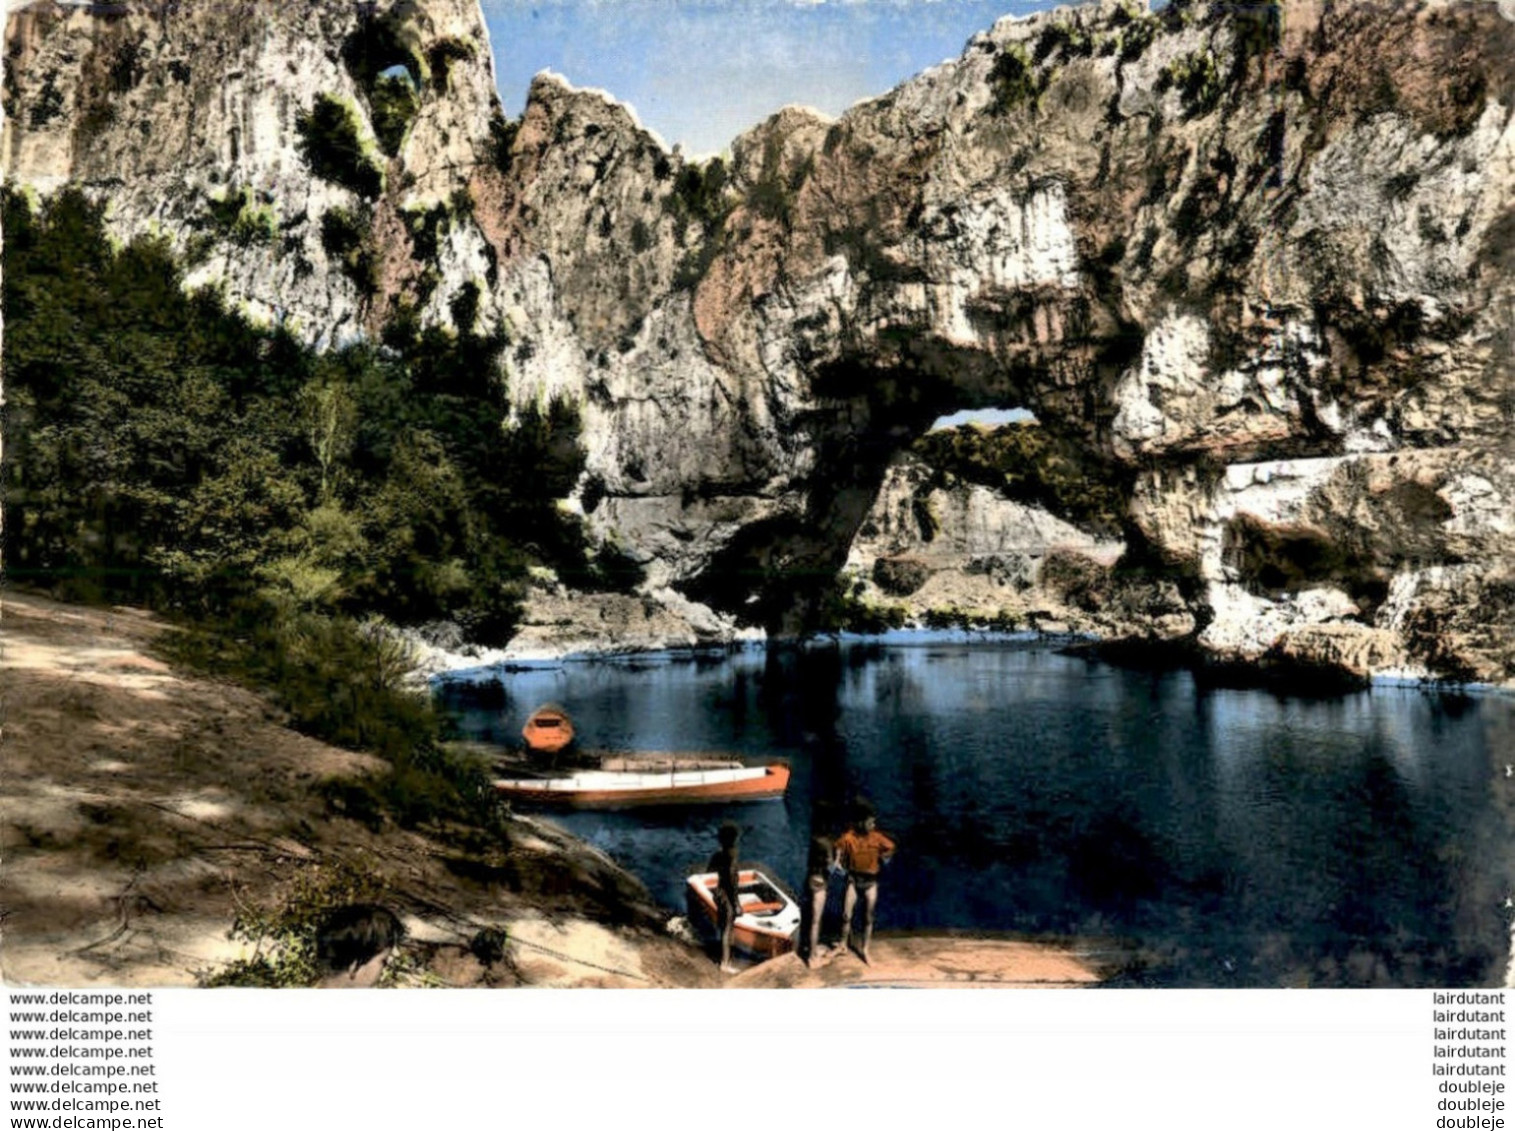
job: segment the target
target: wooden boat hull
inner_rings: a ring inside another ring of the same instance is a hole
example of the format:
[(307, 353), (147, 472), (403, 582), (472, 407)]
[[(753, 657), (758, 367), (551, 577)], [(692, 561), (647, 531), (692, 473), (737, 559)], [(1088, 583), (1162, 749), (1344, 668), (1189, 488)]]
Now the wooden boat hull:
[(760, 767), (742, 767), (738, 769), (673, 771), (662, 773), (627, 773), (611, 771), (589, 771), (553, 779), (504, 779), (493, 782), (496, 790), (503, 796), (519, 801), (583, 808), (615, 808), (639, 806), (742, 802), (782, 798), (790, 778), (789, 768), (779, 763)]
[(547, 704), (533, 712), (523, 727), (522, 735), (529, 750), (539, 754), (557, 754), (574, 742), (575, 730), (572, 721), (564, 710), (555, 704)]
[[(763, 961), (795, 950), (801, 919), (800, 906), (763, 872), (753, 869), (744, 869), (739, 872), (739, 891), (743, 905), (742, 913), (735, 918), (732, 935), (733, 947)], [(686, 878), (686, 899), (691, 916), (698, 916), (713, 930), (718, 930), (719, 914), (714, 894), (719, 878), (713, 873), (701, 873)]]

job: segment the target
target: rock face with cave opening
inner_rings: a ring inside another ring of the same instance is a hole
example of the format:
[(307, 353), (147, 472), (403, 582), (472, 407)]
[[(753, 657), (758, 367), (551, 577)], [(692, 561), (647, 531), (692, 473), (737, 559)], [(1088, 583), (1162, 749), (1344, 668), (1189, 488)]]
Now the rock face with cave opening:
[[(876, 544), (902, 488), (900, 454), (939, 414), (963, 407), (1026, 405), (1056, 437), (1083, 446), (1087, 474), (1122, 493), (1122, 559), (1075, 536), (1039, 544), (1056, 577), (1008, 570), (1006, 589), (1050, 593), (1085, 626), (1116, 635), (1187, 638), (1223, 657), (1507, 682), (1515, 673), (1515, 474), (1510, 457), (1515, 390), (1515, 24), (1483, 2), (1167, 6), (1160, 14), (1108, 3), (997, 23), (948, 62), (833, 120), (789, 107), (737, 139), (719, 167), (671, 152), (608, 97), (539, 76), (519, 124), (502, 118), (476, 0), (403, 0), (395, 4), (131, 3), (64, 9), (44, 0), (12, 13), (7, 26), (5, 177), (45, 192), (71, 181), (110, 199), (118, 235), (158, 231), (197, 259), (194, 284), (218, 283), (257, 316), (288, 319), (321, 344), (376, 332), (401, 310), (444, 325), (467, 282), (482, 286), (481, 319), (510, 333), (504, 373), (514, 404), (564, 393), (582, 403), (588, 467), (574, 497), (594, 531), (645, 562), (648, 593), (695, 599), (788, 633), (811, 625), (851, 555), (870, 596), (885, 600), (933, 568), (919, 546)], [(323, 95), (352, 108), (381, 184), (316, 176), (298, 125)], [(941, 483), (938, 511), (1004, 529), (947, 532), (948, 544), (999, 546), (1020, 518)], [(268, 239), (206, 222), (206, 202), (245, 192), (246, 208), (275, 216)], [(334, 208), (359, 226), (364, 271), (322, 232)]]

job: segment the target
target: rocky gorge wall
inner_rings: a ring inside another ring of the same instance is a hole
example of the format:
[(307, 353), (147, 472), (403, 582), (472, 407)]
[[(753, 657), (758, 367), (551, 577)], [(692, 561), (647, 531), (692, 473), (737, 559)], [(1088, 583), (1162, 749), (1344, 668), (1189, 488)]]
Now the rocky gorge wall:
[[(468, 282), (480, 290), (480, 319), (511, 337), (501, 375), (516, 406), (563, 394), (581, 405), (586, 468), (572, 499), (594, 531), (645, 564), (647, 592), (674, 591), (781, 633), (805, 630), (848, 563), (869, 577), (901, 453), (940, 414), (964, 407), (1025, 406), (1051, 434), (1078, 442), (1124, 502), (1122, 553), (1062, 537), (1099, 576), (1063, 595), (1112, 635), (1190, 640), (1213, 656), (1502, 682), (1515, 676), (1515, 477), (1509, 460), (1515, 399), (1515, 21), (1477, 0), (1245, 6), (1173, 3), (1158, 13), (1111, 2), (996, 23), (950, 61), (834, 119), (789, 107), (735, 140), (725, 161), (690, 163), (607, 96), (539, 75), (519, 123), (500, 115), (483, 22), (474, 0), (403, 0), (399, 4), (134, 3), (66, 9), (42, 0), (10, 14), (6, 35), (4, 176), (43, 193), (72, 182), (108, 198), (118, 235), (157, 230), (199, 261), (194, 283), (217, 283), (256, 316), (285, 319), (322, 345), (376, 333), (401, 312), (447, 326)], [(935, 562), (936, 573), (984, 556), (974, 540), (1051, 522), (966, 496), (949, 507), (961, 560)], [(369, 175), (336, 174), (308, 139), (323, 98), (351, 110)], [(381, 76), (404, 67), (409, 103)]]

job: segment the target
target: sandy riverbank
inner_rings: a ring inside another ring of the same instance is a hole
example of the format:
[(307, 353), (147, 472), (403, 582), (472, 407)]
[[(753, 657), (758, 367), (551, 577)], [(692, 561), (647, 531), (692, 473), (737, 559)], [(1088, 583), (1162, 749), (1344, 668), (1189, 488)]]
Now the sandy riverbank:
[[(5, 699), (4, 775), (0, 782), (0, 885), (5, 915), (0, 945), (0, 970), (9, 984), (189, 985), (252, 951), (227, 935), (237, 919), (275, 912), (298, 894), (354, 878), (402, 915), (410, 936), (406, 979), (418, 985), (718, 985), (704, 956), (662, 932), (666, 917), (633, 877), (548, 822), (515, 817), (506, 828), (508, 843), (482, 845), (450, 836), (358, 822), (331, 810), (325, 785), (380, 772), (380, 761), (292, 732), (263, 698), (244, 689), (178, 672), (154, 656), (154, 640), (173, 629), (140, 610), (81, 608), (8, 592), (0, 609)], [(486, 965), (468, 947), (485, 928), (503, 928), (513, 941), (503, 959)]]
[(873, 942), (868, 965), (850, 951), (833, 954), (810, 969), (794, 954), (771, 960), (732, 977), (726, 984), (732, 988), (770, 989), (867, 988), (956, 988), (967, 987), (1076, 988), (1096, 985), (1111, 972), (1101, 959), (1077, 946), (960, 936), (902, 935), (878, 935)]

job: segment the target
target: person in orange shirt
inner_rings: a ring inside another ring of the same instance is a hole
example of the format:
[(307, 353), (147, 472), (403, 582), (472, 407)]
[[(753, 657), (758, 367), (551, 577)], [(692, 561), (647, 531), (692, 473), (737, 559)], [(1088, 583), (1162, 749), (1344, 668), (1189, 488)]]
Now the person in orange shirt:
[(842, 933), (839, 949), (847, 948), (859, 893), (862, 897), (864, 908), (864, 927), (859, 955), (865, 963), (871, 963), (870, 949), (878, 895), (878, 878), (881, 865), (893, 857), (896, 847), (894, 841), (877, 829), (875, 816), (869, 807), (860, 807), (858, 816), (852, 828), (839, 837), (835, 845), (838, 863), (846, 870), (848, 881), (844, 899)]

